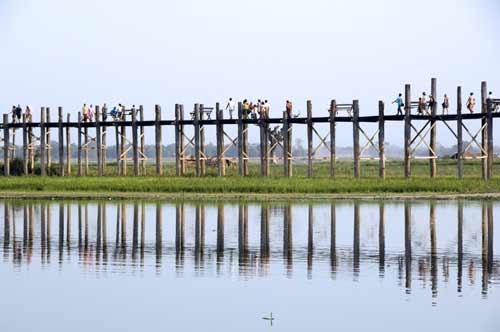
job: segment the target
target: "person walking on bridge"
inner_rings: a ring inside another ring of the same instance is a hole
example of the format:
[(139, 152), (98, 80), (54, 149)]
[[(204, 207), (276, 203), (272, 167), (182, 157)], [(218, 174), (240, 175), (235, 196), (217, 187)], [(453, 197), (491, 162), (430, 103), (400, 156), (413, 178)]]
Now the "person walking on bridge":
[(403, 110), (404, 104), (402, 99), (402, 95), (400, 92), (398, 96), (392, 103), (394, 104), (395, 102), (397, 105), (397, 115), (403, 115)]
[(293, 112), (292, 114), (293, 109), (293, 105), (291, 101), (287, 100), (286, 101), (286, 111), (288, 119), (291, 119), (293, 116)]
[(448, 114), (449, 104), (449, 99), (447, 95), (448, 94), (444, 94), (442, 106), (442, 113), (443, 115), (447, 115)]
[(83, 121), (86, 122), (88, 121), (88, 108), (86, 104), (84, 102), (82, 109), (82, 111)]
[(236, 105), (232, 98), (229, 98), (229, 100), (227, 104), (225, 109), (228, 111), (229, 111), (230, 119), (233, 119), (233, 114), (236, 108)]
[(469, 97), (467, 101), (467, 108), (471, 114), (474, 113), (475, 101), (474, 94), (471, 92)]

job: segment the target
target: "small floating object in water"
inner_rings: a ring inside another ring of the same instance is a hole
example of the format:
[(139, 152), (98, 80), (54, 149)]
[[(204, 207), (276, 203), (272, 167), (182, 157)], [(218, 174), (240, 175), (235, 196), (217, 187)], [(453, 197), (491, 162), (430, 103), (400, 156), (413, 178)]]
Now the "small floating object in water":
[(265, 320), (269, 321), (271, 326), (272, 326), (273, 322), (275, 318), (273, 318), (272, 313), (272, 311), (269, 316), (270, 317), (262, 317), (263, 320)]

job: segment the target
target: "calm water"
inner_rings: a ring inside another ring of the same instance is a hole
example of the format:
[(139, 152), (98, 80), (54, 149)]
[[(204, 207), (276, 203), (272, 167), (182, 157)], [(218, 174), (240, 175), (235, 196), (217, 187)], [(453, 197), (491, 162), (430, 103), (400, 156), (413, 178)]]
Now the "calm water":
[[(500, 216), (500, 202), (464, 201), (369, 202), (339, 201), (310, 205), (298, 202), (262, 205), (251, 203), (198, 204), (194, 202), (131, 202), (113, 201), (91, 202), (50, 201), (0, 201), (1, 271), (0, 331), (299, 331), (500, 331), (500, 275), (499, 236), (492, 231)], [(272, 314), (274, 321), (264, 320)]]

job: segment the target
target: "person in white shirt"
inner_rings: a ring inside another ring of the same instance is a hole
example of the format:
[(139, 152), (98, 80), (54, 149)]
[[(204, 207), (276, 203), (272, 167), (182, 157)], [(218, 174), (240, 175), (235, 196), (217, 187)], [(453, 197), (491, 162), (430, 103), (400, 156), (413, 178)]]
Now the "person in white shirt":
[(493, 104), (493, 112), (497, 112), (499, 110), (500, 106), (500, 104), (498, 103), (493, 102), (494, 98), (495, 99), (491, 90), (488, 94), (488, 99), (491, 99)]
[(227, 104), (225, 109), (228, 110), (230, 115), (230, 119), (233, 119), (233, 113), (236, 109), (236, 104), (231, 97), (229, 100)]

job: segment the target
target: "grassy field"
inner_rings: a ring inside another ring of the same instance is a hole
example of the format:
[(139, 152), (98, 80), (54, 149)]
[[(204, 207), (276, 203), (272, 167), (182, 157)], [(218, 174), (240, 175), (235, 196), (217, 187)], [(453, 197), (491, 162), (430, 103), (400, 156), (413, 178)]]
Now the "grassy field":
[[(294, 169), (294, 177), (289, 179), (281, 177), (282, 166), (276, 164), (271, 167), (273, 176), (262, 178), (258, 175), (260, 165), (250, 164), (250, 177), (236, 177), (237, 168), (228, 168), (228, 176), (223, 178), (214, 177), (215, 168), (207, 168), (207, 176), (200, 178), (192, 176), (194, 170), (190, 169), (186, 177), (173, 177), (173, 165), (165, 165), (165, 175), (161, 177), (149, 176), (134, 177), (130, 176), (125, 177), (109, 176), (98, 178), (93, 176), (83, 177), (5, 177), (0, 182), (0, 191), (7, 193), (45, 192), (58, 193), (68, 192), (103, 193), (198, 193), (217, 194), (221, 193), (292, 194), (381, 194), (416, 193), (465, 194), (500, 193), (500, 176), (486, 182), (481, 179), (480, 162), (466, 162), (465, 170), (467, 177), (463, 180), (456, 179), (456, 164), (451, 161), (438, 163), (438, 177), (432, 180), (428, 176), (429, 168), (428, 163), (414, 162), (412, 170), (412, 177), (409, 181), (402, 177), (402, 162), (387, 162), (387, 177), (384, 181), (377, 178), (378, 170), (376, 162), (365, 162), (362, 166), (362, 178), (357, 180), (352, 178), (352, 162), (339, 162), (337, 166), (337, 177), (333, 179), (328, 177), (328, 163), (315, 164), (315, 175), (313, 179), (305, 177), (307, 169), (305, 165), (297, 165)], [(148, 167), (147, 173), (153, 174), (153, 167)], [(108, 165), (108, 173), (113, 172), (113, 167)], [(91, 166), (90, 173), (95, 173), (95, 169)], [(129, 167), (130, 174), (133, 167)], [(495, 165), (498, 169), (500, 165)]]

